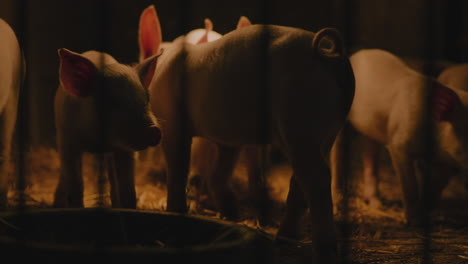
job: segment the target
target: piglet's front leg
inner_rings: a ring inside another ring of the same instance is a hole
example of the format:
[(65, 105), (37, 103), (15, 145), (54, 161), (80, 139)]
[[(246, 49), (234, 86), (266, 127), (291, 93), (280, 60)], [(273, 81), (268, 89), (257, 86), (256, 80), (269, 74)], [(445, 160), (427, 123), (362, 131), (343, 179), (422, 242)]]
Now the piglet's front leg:
[(210, 192), (214, 200), (216, 208), (219, 209), (223, 217), (235, 221), (239, 220), (239, 214), (236, 201), (236, 196), (230, 188), (228, 183), (234, 169), (236, 158), (238, 157), (240, 148), (236, 147), (233, 147), (220, 144), (217, 144), (218, 154), (214, 171), (210, 176), (208, 183)]
[(134, 152), (128, 151), (116, 151), (108, 161), (109, 171), (109, 180), (111, 183), (111, 188), (112, 206), (115, 208), (125, 208), (136, 209), (136, 197), (134, 176), (135, 170), (135, 163)]
[(390, 153), (394, 170), (396, 174), (400, 178), (402, 190), (403, 198), (403, 203), (406, 220), (408, 225), (413, 226), (418, 226), (422, 223), (421, 220), (421, 214), (422, 212), (419, 186), (415, 171), (415, 160), (408, 154), (409, 152), (403, 148), (390, 147)]
[(10, 159), (11, 145), (12, 140), (15, 117), (16, 116), (10, 107), (11, 103), (10, 102), (8, 106), (0, 116), (0, 129), (0, 140), (1, 138), (0, 147), (0, 210), (1, 210), (7, 207), (7, 201), (8, 183), (10, 171), (12, 164)]
[[(432, 168), (433, 172), (430, 177), (430, 181), (428, 185), (428, 192), (429, 190), (428, 199), (428, 205), (432, 210), (436, 205), (439, 201), (441, 196), (444, 189), (448, 184), (451, 178), (450, 175), (455, 175), (460, 172), (459, 168), (452, 166), (447, 165), (433, 162)], [(463, 177), (468, 176), (465, 174), (460, 175)], [(468, 188), (468, 185), (464, 186)]]
[(379, 147), (378, 143), (369, 138), (365, 138), (364, 142), (363, 165), (364, 189), (364, 198), (368, 204), (372, 207), (377, 208), (381, 206), (381, 203), (379, 195)]
[(183, 213), (187, 213), (186, 189), (189, 167), (190, 163), (191, 137), (184, 135), (185, 131), (181, 129), (175, 129), (175, 127), (169, 124), (165, 127), (164, 134), (164, 138), (162, 142), (162, 145), (167, 164), (167, 190), (168, 194), (167, 199), (167, 210), (171, 212)]
[(56, 189), (54, 201), (53, 206), (57, 208), (69, 207), (78, 208), (84, 208), (83, 199), (83, 192), (84, 188), (83, 184), (83, 180), (81, 176), (82, 168), (82, 154), (83, 153), (62, 148), (58, 151), (62, 162), (62, 168), (60, 177), (58, 185)]

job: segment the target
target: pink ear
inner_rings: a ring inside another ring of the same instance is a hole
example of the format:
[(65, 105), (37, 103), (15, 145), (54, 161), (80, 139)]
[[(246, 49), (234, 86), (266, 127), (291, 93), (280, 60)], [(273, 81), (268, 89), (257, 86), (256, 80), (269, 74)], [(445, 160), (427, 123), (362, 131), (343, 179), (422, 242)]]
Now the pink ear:
[(157, 63), (157, 58), (151, 62), (151, 63), (148, 68), (147, 74), (146, 74), (144, 79), (143, 84), (145, 88), (149, 88), (149, 86), (153, 78), (155, 71)]
[(252, 24), (248, 18), (244, 16), (241, 16), (238, 22), (236, 29), (238, 29), (252, 25)]
[(210, 19), (206, 18), (204, 21), (205, 25), (205, 34), (197, 41), (196, 45), (208, 42), (208, 35), (211, 30), (212, 32), (213, 27), (213, 24)]
[(88, 96), (92, 94), (95, 86), (96, 76), (96, 68), (91, 61), (84, 57), (76, 53), (70, 51), (66, 49), (59, 49), (58, 51), (60, 58), (60, 65), (59, 74), (61, 83), (64, 88), (71, 94), (77, 97), (84, 97)]
[(162, 54), (159, 54), (149, 58), (142, 63), (142, 65), (146, 65), (144, 69), (143, 67), (140, 73), (140, 74), (145, 77), (142, 78), (144, 88), (148, 88), (150, 84), (153, 79), (154, 73), (156, 70), (156, 66), (158, 63), (158, 57)]
[(461, 104), (460, 100), (457, 94), (451, 89), (443, 85), (436, 81), (435, 83), (433, 94), (433, 110), (434, 118), (439, 121), (450, 121), (453, 117), (454, 113)]
[(149, 57), (158, 53), (160, 48), (160, 45), (162, 41), (162, 36), (160, 24), (155, 7), (152, 5), (145, 9), (142, 13), (140, 17), (139, 28), (139, 36), (140, 62)]
[(157, 64), (157, 61), (159, 57), (162, 53), (161, 53), (157, 55), (153, 55), (152, 57), (146, 59), (142, 62), (135, 66), (135, 70), (136, 70), (144, 87), (148, 88), (153, 78)]

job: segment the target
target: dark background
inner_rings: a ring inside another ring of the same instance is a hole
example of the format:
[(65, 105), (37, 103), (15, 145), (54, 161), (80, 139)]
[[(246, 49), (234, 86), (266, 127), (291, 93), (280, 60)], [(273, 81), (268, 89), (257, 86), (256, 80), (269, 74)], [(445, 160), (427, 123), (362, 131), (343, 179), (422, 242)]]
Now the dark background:
[(0, 0), (0, 17), (7, 21), (17, 33), (25, 53), (27, 65), (27, 77), (26, 86), (22, 94), (23, 134), (32, 145), (44, 145), (53, 146), (55, 140), (53, 110), (53, 99), (58, 83), (58, 62), (57, 49), (64, 47), (77, 52), (83, 52), (87, 50), (99, 50), (108, 52), (121, 62), (126, 63), (136, 62), (138, 55), (137, 30), (139, 17), (142, 10), (151, 4), (155, 5), (160, 18), (164, 40), (169, 41), (192, 29), (203, 27), (203, 18), (208, 17), (213, 21), (215, 31), (224, 34), (234, 29), (240, 16), (247, 16), (254, 24), (265, 23), (297, 27), (312, 31), (316, 31), (324, 27), (335, 27), (342, 31), (349, 49), (353, 50), (361, 48), (379, 48), (388, 50), (398, 55), (424, 61), (431, 60), (447, 60), (457, 63), (468, 62), (468, 1), (460, 0), (336, 0), (325, 1), (301, 0), (272, 1), (244, 0), (228, 1), (206, 0), (191, 1), (173, 0), (134, 0), (130, 1), (118, 0), (111, 1), (83, 0), (78, 1), (58, 0)]

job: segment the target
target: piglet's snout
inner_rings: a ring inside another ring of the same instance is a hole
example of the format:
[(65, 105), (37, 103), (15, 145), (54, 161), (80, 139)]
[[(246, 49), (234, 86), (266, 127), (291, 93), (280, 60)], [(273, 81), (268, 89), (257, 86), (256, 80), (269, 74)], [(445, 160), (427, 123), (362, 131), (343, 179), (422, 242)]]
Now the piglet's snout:
[(149, 126), (145, 131), (144, 137), (146, 141), (147, 139), (147, 144), (150, 146), (156, 146), (160, 143), (161, 139), (161, 132), (160, 128), (154, 125), (153, 126)]

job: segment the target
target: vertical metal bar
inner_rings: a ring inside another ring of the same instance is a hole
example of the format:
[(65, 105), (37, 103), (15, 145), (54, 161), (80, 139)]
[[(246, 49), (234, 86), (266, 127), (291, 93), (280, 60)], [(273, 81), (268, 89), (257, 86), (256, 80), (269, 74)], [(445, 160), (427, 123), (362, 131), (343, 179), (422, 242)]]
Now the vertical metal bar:
[[(179, 133), (180, 139), (184, 141), (184, 142), (180, 144), (188, 144), (192, 139), (189, 133), (189, 125), (187, 121), (189, 120), (187, 98), (188, 92), (187, 81), (188, 75), (187, 77), (186, 71), (187, 65), (184, 63), (183, 65), (184, 69), (182, 69), (180, 78), (181, 92), (182, 95), (178, 106), (180, 115), (179, 116), (181, 120), (178, 120), (178, 127), (179, 131), (176, 133)], [(192, 4), (192, 0), (180, 0), (180, 12), (181, 16), (179, 17), (178, 26), (179, 31), (184, 35), (188, 33), (189, 23), (191, 15), (190, 13)], [(187, 184), (188, 170), (187, 170), (183, 180), (184, 184)], [(184, 56), (186, 55), (186, 48), (184, 44), (183, 48), (183, 52)], [(180, 166), (189, 166), (189, 164), (180, 164)], [(168, 177), (167, 182), (169, 184), (171, 180)], [(191, 144), (189, 144), (189, 149), (191, 148)], [(182, 153), (182, 155), (186, 155), (186, 153)], [(185, 205), (187, 209), (186, 200)], [(188, 151), (190, 154), (190, 149)]]
[(460, 15), (461, 17), (460, 22), (462, 26), (460, 29), (460, 39), (458, 40), (460, 44), (458, 47), (460, 51), (459, 50), (460, 57), (461, 55), (460, 61), (463, 62), (468, 62), (468, 38), (467, 34), (468, 30), (468, 16), (464, 15), (468, 9), (468, 2), (463, 0), (460, 6), (460, 10), (456, 10), (461, 13)]
[[(97, 207), (103, 210), (105, 203), (104, 199), (105, 187), (105, 171), (106, 167), (104, 155), (107, 140), (106, 136), (108, 124), (108, 120), (106, 120), (107, 102), (106, 93), (108, 88), (104, 80), (100, 78), (96, 96), (97, 110), (96, 116), (98, 121), (96, 134), (98, 139), (97, 145), (98, 153), (96, 156), (98, 169), (97, 177), (98, 202)], [(109, 46), (109, 0), (100, 0), (97, 4), (97, 15), (100, 17), (95, 20), (97, 25), (99, 34), (98, 44), (98, 51), (106, 53)], [(99, 258), (103, 256), (107, 241), (104, 231), (96, 233), (95, 249), (96, 254), (95, 257)], [(96, 217), (97, 226), (101, 226), (103, 227), (109, 224), (105, 220), (105, 216), (104, 212), (98, 211)], [(100, 56), (100, 64), (104, 66), (105, 60), (104, 56)], [(106, 228), (102, 228), (103, 231)]]
[[(98, 24), (100, 37), (98, 45), (98, 51), (104, 52), (108, 49), (110, 41), (109, 30), (110, 32), (109, 14), (110, 4), (108, 0), (99, 0), (98, 7), (99, 22)], [(98, 122), (98, 129), (97, 134), (99, 139), (98, 144), (98, 150), (105, 150), (106, 134), (106, 130), (108, 123), (104, 114), (107, 110), (106, 103), (106, 92), (108, 87), (105, 87), (106, 83), (102, 80), (99, 86), (102, 89), (98, 89), (98, 111), (97, 115), (100, 122)], [(104, 199), (106, 178), (105, 171), (106, 167), (104, 153), (104, 152), (98, 154), (98, 192), (98, 207), (104, 207), (105, 203)], [(100, 56), (100, 62), (103, 66), (105, 62), (104, 56)]]
[[(355, 24), (353, 13), (354, 15), (353, 9), (355, 4), (353, 0), (345, 0), (344, 27), (344, 33), (345, 47), (347, 47), (348, 53), (353, 44), (353, 27)], [(349, 179), (351, 174), (350, 147), (351, 140), (350, 137), (350, 133), (346, 133), (343, 152), (345, 164), (345, 168), (344, 175), (345, 179)], [(345, 226), (343, 234), (345, 243), (343, 249), (343, 254), (345, 263), (351, 263), (350, 253), (351, 255), (351, 246), (350, 241), (351, 233), (347, 224)], [(344, 214), (344, 219), (346, 223), (350, 221), (349, 216), (349, 182), (345, 180), (346, 185), (344, 198), (346, 204)]]
[[(271, 139), (271, 133), (270, 129), (271, 125), (271, 117), (272, 113), (271, 100), (270, 69), (270, 58), (268, 57), (269, 41), (270, 34), (267, 29), (264, 34), (260, 52), (263, 62), (261, 76), (264, 81), (261, 89), (259, 106), (260, 112), (263, 117), (261, 120), (260, 135), (264, 140), (266, 142)], [(265, 145), (261, 145), (260, 170), (260, 175), (255, 176), (260, 178), (261, 186), (266, 186), (266, 179), (270, 155), (269, 154), (269, 148)], [(263, 22), (263, 24), (268, 25), (272, 23), (271, 18), (272, 7), (271, 6), (271, 1), (266, 0), (262, 0), (261, 5), (261, 15)]]
[(179, 19), (178, 28), (180, 33), (184, 34), (188, 33), (189, 23), (190, 19), (189, 19), (191, 16), (190, 11), (194, 9), (190, 8), (192, 7), (192, 1), (190, 0), (180, 0), (180, 13), (181, 15)]
[[(26, 188), (26, 170), (25, 166), (26, 152), (26, 148), (29, 142), (29, 107), (30, 100), (28, 78), (24, 79), (18, 94), (17, 117), (14, 140), (17, 146), (12, 146), (10, 157), (12, 158), (10, 166), (14, 165), (14, 176), (18, 198), (17, 204), (14, 212), (19, 215), (19, 219), (28, 220), (27, 216), (24, 214), (26, 209), (26, 201), (24, 192)], [(28, 22), (28, 0), (21, 0), (16, 2), (14, 8), (16, 14), (15, 21), (17, 26), (15, 32), (17, 38), (25, 59), (29, 57), (27, 56), (28, 48), (28, 38), (27, 34)], [(16, 254), (17, 259), (21, 259), (23, 255), (28, 253), (25, 248), (27, 232), (16, 232), (15, 235), (19, 242), (19, 243), (15, 251), (10, 253)], [(8, 175), (1, 175), (5, 177)]]
[(452, 61), (460, 62), (462, 55), (460, 48), (461, 40), (461, 31), (463, 23), (462, 19), (463, 15), (463, 5), (461, 0), (452, 0), (450, 1), (446, 1), (445, 20), (445, 34), (443, 39), (445, 40), (444, 46), (445, 50), (445, 54), (446, 58)]
[[(342, 215), (341, 235), (342, 237), (341, 253), (342, 263), (351, 263), (351, 245), (350, 240), (351, 232), (349, 227), (351, 223), (349, 212), (350, 211), (349, 204), (349, 192), (350, 184), (349, 180), (351, 175), (350, 146), (351, 142), (350, 128), (350, 124), (345, 124), (342, 130), (341, 138), (342, 142), (340, 142), (341, 147), (338, 159), (340, 159), (340, 163), (342, 166), (338, 171), (336, 176), (343, 180), (341, 183), (344, 186), (341, 188), (343, 198), (340, 206)], [(349, 53), (349, 48), (353, 43), (353, 31), (355, 23), (353, 22), (354, 0), (343, 0), (340, 5), (341, 9), (340, 12), (342, 16), (340, 23), (342, 29), (345, 46)]]
[[(336, 144), (338, 156), (337, 156), (339, 167), (335, 175), (337, 178), (342, 197), (341, 204), (339, 204), (340, 212), (342, 215), (342, 223), (339, 229), (342, 238), (341, 245), (341, 251), (340, 253), (341, 263), (351, 263), (351, 258), (350, 254), (351, 248), (350, 238), (351, 234), (349, 226), (350, 222), (351, 222), (349, 214), (349, 192), (350, 186), (349, 179), (351, 175), (351, 163), (350, 159), (351, 137), (351, 127), (349, 124), (345, 124), (339, 136), (336, 140)], [(335, 4), (335, 20), (341, 30), (344, 39), (344, 43), (348, 53), (349, 53), (349, 48), (353, 45), (355, 24), (354, 18), (354, 0), (338, 0)]]
[[(434, 156), (434, 133), (430, 115), (426, 115), (426, 120), (424, 120), (425, 131), (424, 140), (425, 151), (424, 152), (424, 161), (420, 167), (423, 176), (421, 192), (422, 208), (422, 219), (423, 235), (422, 242), (423, 246), (422, 263), (428, 264), (431, 263), (431, 254), (430, 250), (431, 246), (431, 238), (430, 207), (429, 203), (430, 199), (429, 186), (432, 177), (432, 173), (431, 169)], [(425, 58), (424, 73), (427, 76), (433, 76), (434, 72), (435, 46), (434, 33), (436, 13), (435, 2), (434, 0), (426, 0), (426, 6), (421, 10), (425, 10), (425, 14), (422, 14), (423, 20), (423, 26), (422, 30), (424, 38), (424, 42), (423, 53)], [(432, 83), (429, 77), (426, 82), (426, 87), (428, 92), (426, 101), (428, 113), (432, 112), (432, 107), (433, 90)]]
[[(26, 205), (25, 195), (24, 192), (26, 188), (26, 170), (25, 166), (26, 164), (25, 160), (26, 150), (28, 144), (29, 134), (29, 116), (30, 110), (29, 105), (30, 101), (28, 77), (23, 82), (19, 94), (17, 110), (17, 123), (16, 130), (17, 138), (16, 142), (17, 144), (16, 163), (15, 161), (16, 186), (18, 194), (18, 202), (17, 211), (20, 215), (24, 212)], [(27, 40), (28, 15), (27, 17), (28, 7), (28, 0), (19, 0), (17, 10), (18, 29), (16, 33), (21, 48), (23, 52), (23, 56), (27, 59), (28, 45)]]

